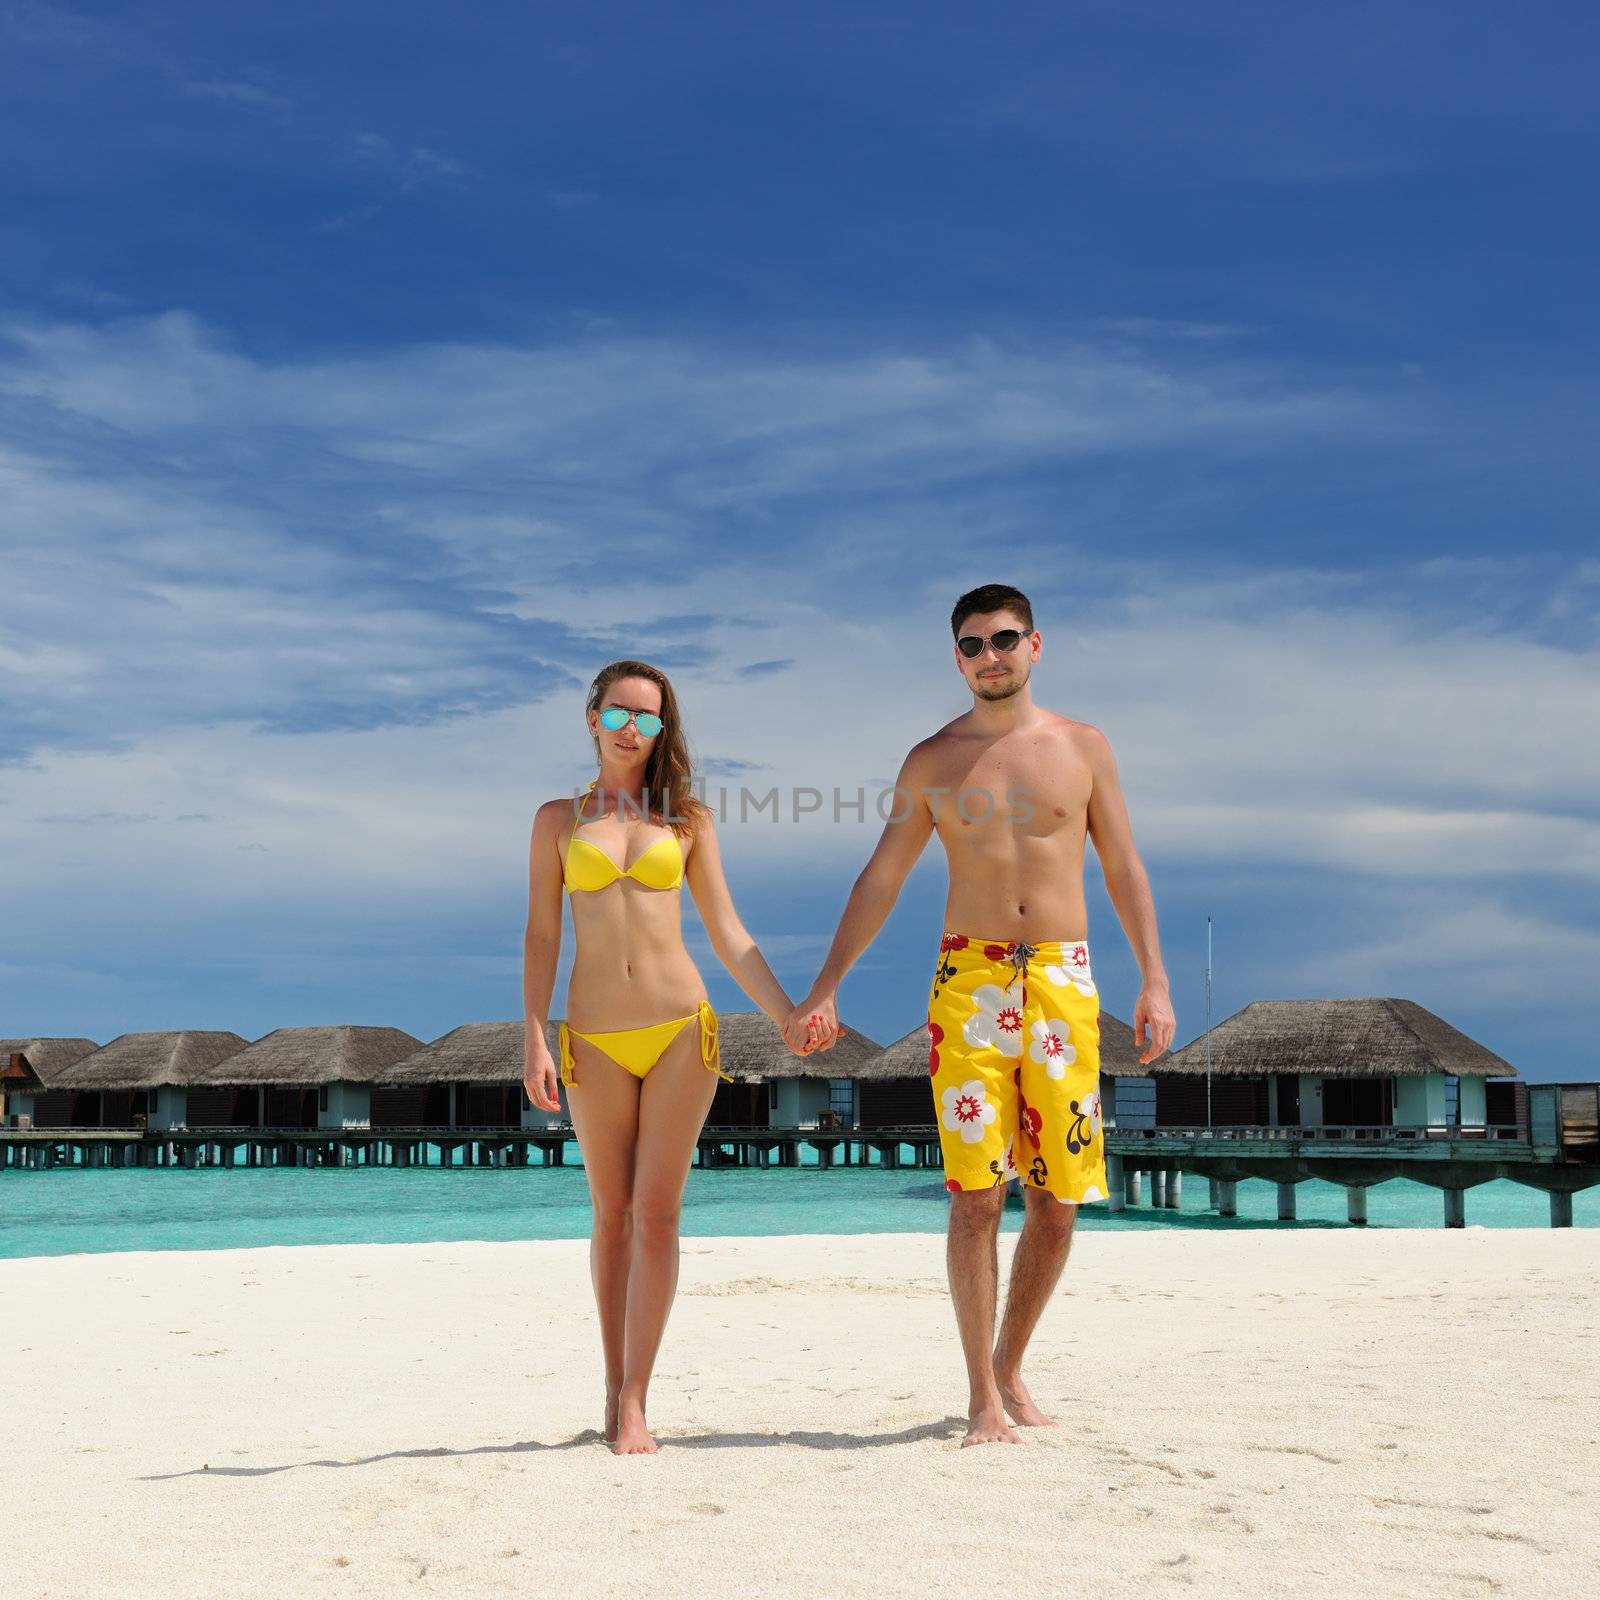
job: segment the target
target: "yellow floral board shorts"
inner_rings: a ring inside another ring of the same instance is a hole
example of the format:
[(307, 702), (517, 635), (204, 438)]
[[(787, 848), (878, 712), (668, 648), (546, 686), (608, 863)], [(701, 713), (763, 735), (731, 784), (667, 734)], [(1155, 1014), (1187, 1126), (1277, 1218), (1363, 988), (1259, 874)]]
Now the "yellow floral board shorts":
[(929, 997), (930, 1071), (948, 1191), (990, 1188), (1016, 1177), (1068, 1204), (1105, 1200), (1107, 1189), (1099, 1083), (1099, 1004), (1085, 943), (992, 941), (946, 933)]

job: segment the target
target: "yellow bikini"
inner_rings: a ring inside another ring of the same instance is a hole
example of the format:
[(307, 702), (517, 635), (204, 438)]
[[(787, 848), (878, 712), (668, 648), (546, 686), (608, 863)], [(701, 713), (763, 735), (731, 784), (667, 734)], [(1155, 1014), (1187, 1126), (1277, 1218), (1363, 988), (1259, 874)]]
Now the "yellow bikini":
[[(570, 1087), (576, 1081), (570, 1041), (572, 1033), (588, 1042), (635, 1076), (643, 1080), (686, 1024), (699, 1019), (702, 1064), (727, 1082), (733, 1080), (721, 1070), (716, 1016), (708, 1001), (703, 998), (693, 1013), (665, 1022), (631, 1029), (586, 1033), (576, 1032), (563, 1021), (558, 1028), (562, 1082)], [(626, 877), (651, 890), (668, 891), (680, 888), (684, 874), (683, 852), (674, 834), (653, 843), (628, 868), (619, 868), (606, 853), (589, 841), (578, 838), (575, 825), (563, 859), (563, 881), (568, 892), (597, 892)]]
[(681, 849), (675, 836), (669, 835), (649, 847), (626, 869), (619, 869), (606, 853), (589, 841), (577, 838), (575, 828), (569, 842), (564, 863), (564, 882), (568, 891), (598, 891), (626, 876), (648, 888), (665, 891), (679, 887), (683, 879), (684, 865)]

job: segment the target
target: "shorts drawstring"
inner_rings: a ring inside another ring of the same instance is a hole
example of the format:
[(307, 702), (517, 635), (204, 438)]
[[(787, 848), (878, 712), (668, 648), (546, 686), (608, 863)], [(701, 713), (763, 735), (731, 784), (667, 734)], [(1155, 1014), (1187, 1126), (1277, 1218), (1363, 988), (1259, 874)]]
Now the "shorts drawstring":
[(1027, 968), (1029, 959), (1037, 954), (1037, 947), (1024, 943), (1012, 943), (1007, 947), (1006, 957), (1011, 963), (1013, 984), (1024, 981), (1027, 976)]

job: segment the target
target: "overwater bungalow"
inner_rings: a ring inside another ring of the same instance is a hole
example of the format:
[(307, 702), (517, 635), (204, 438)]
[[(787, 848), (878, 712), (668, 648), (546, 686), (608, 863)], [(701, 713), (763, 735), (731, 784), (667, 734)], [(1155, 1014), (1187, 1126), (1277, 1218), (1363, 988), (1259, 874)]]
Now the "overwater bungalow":
[[(930, 1041), (925, 1022), (882, 1050), (865, 1068), (859, 1079), (859, 1124), (862, 1128), (931, 1125), (935, 1119), (929, 1084)], [(1114, 1123), (1123, 1082), (1141, 1080), (1148, 1070), (1139, 1061), (1131, 1026), (1108, 1012), (1100, 1013), (1100, 1087), (1103, 1115), (1108, 1125)]]
[(72, 1125), (73, 1091), (54, 1086), (58, 1074), (101, 1047), (87, 1038), (35, 1037), (31, 1038), (0, 1039), (0, 1127), (55, 1127)]
[(341, 1130), (369, 1126), (371, 1089), (395, 1063), (418, 1050), (422, 1042), (400, 1029), (376, 1026), (339, 1025), (284, 1027), (189, 1076), (186, 1126)]
[[(371, 1126), (375, 1129), (417, 1127), (542, 1129), (568, 1120), (534, 1107), (524, 1091), (524, 1023), (517, 1022), (465, 1023), (393, 1064), (371, 1091)], [(555, 1022), (547, 1026), (547, 1040), (553, 1056), (558, 1048)]]
[[(464, 1024), (394, 1065), (372, 1092), (372, 1127), (517, 1127), (539, 1129), (568, 1122), (565, 1108), (559, 1116), (534, 1108), (524, 1090), (524, 1025), (520, 1022)], [(760, 1012), (730, 1012), (719, 1015), (718, 1032), (722, 1068), (733, 1081), (719, 1081), (707, 1122), (715, 1128), (816, 1127), (831, 1116), (847, 1126), (854, 1120), (854, 1074), (879, 1051), (875, 1042), (852, 1029), (830, 1051), (799, 1059), (787, 1050), (778, 1028)], [(547, 1040), (553, 1056), (558, 1052), (557, 1022), (547, 1026)]]
[(1391, 997), (1253, 1002), (1211, 1031), (1208, 1102), (1207, 1040), (1203, 1034), (1162, 1060), (1143, 1082), (1119, 1084), (1118, 1125), (1123, 1128), (1232, 1126), (1346, 1128), (1377, 1136), (1381, 1131), (1479, 1131), (1526, 1121), (1526, 1088), (1513, 1066), (1436, 1015), (1408, 1000)]
[(857, 1124), (859, 1083), (870, 1063), (882, 1053), (880, 1044), (849, 1025), (831, 1049), (800, 1057), (788, 1051), (779, 1028), (759, 1011), (726, 1012), (718, 1019), (722, 1069), (735, 1081), (719, 1083), (707, 1122), (710, 1127), (808, 1129), (829, 1125), (848, 1127)]
[(69, 1125), (76, 1127), (136, 1128), (165, 1129), (188, 1125), (190, 1088), (210, 1067), (244, 1049), (248, 1041), (232, 1031), (200, 1031), (140, 1032), (121, 1035), (56, 1075), (53, 1087), (72, 1091)]

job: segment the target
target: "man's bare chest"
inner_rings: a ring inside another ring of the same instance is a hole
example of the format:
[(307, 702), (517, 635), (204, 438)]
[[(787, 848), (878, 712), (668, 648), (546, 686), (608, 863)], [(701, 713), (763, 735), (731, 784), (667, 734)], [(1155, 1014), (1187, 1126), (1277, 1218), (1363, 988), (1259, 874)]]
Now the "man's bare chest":
[(1086, 763), (1069, 750), (963, 752), (958, 748), (932, 768), (928, 799), (940, 824), (990, 821), (1043, 834), (1084, 824), (1092, 788), (1092, 775)]

